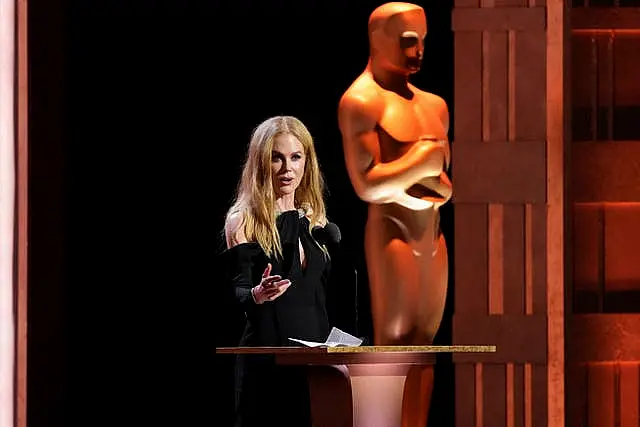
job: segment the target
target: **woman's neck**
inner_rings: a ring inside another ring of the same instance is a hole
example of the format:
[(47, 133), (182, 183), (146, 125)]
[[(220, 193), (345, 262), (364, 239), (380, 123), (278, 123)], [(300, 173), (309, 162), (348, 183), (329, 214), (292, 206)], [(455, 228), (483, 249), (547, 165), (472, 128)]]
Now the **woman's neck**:
[(287, 196), (283, 196), (276, 199), (275, 203), (276, 211), (278, 212), (282, 212), (294, 210), (296, 209), (295, 204), (295, 200), (292, 194), (291, 196), (287, 195)]

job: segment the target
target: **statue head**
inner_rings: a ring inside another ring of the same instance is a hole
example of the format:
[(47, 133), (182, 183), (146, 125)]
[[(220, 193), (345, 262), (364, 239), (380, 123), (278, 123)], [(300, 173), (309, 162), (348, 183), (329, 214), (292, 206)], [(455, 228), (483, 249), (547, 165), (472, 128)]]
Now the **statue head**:
[(368, 28), (370, 48), (370, 58), (377, 66), (393, 72), (408, 75), (419, 71), (422, 63), (424, 48), (424, 40), (427, 34), (427, 22), (425, 13), (422, 7), (414, 4), (401, 2), (391, 2), (382, 5), (375, 9), (369, 17)]

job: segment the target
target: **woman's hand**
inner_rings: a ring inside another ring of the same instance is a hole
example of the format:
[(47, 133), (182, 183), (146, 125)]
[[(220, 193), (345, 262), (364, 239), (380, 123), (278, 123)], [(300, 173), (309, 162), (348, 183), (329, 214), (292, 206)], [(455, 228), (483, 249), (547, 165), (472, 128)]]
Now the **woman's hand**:
[(261, 304), (267, 301), (273, 301), (284, 293), (292, 283), (287, 279), (282, 279), (280, 275), (270, 275), (272, 266), (269, 262), (263, 273), (260, 284), (252, 289), (252, 293), (254, 300), (257, 304)]

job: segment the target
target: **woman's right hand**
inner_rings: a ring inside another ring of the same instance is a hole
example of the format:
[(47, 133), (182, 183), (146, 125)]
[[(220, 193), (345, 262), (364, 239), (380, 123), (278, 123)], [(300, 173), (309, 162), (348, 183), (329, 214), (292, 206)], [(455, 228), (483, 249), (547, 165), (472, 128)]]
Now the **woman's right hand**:
[(267, 301), (273, 301), (285, 292), (291, 284), (290, 280), (286, 279), (282, 279), (280, 275), (271, 275), (272, 264), (268, 263), (263, 273), (260, 284), (259, 284), (252, 289), (253, 298), (257, 304), (261, 304)]

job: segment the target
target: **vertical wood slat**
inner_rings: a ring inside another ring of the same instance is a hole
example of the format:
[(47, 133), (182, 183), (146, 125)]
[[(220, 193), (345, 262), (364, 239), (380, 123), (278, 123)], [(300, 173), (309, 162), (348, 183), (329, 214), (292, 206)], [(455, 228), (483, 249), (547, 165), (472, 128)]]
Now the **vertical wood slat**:
[(525, 427), (525, 402), (526, 394), (524, 376), (524, 364), (515, 364), (513, 370), (513, 427)]
[(620, 372), (619, 392), (620, 398), (619, 402), (620, 418), (620, 427), (640, 427), (640, 397), (639, 378), (640, 372), (639, 368), (640, 364), (636, 363), (621, 363), (619, 368)]
[(455, 52), (455, 82), (456, 88), (454, 96), (455, 108), (455, 144), (481, 141), (482, 135), (482, 37), (480, 32), (456, 32), (454, 40)]
[(475, 401), (475, 427), (484, 427), (484, 415), (485, 411), (484, 392), (484, 365), (481, 363), (476, 363), (474, 372), (475, 374), (475, 395), (474, 393)]
[(585, 365), (571, 364), (568, 366), (567, 389), (568, 400), (567, 417), (567, 427), (583, 427), (588, 426), (588, 370)]
[(532, 427), (533, 423), (533, 415), (532, 411), (533, 405), (532, 380), (532, 366), (529, 362), (524, 365), (524, 423), (525, 427)]
[(613, 109), (615, 104), (614, 93), (614, 67), (613, 44), (614, 38), (612, 34), (600, 34), (592, 36), (592, 47), (591, 58), (593, 70), (592, 85), (592, 112), (597, 114), (593, 117), (595, 130), (592, 131), (596, 140), (613, 140)]
[(535, 140), (546, 139), (546, 98), (540, 95), (546, 92), (546, 45), (539, 40), (546, 40), (546, 34), (541, 31), (528, 31), (526, 32), (517, 32), (515, 38), (515, 69), (516, 73), (515, 80), (516, 123), (515, 136), (516, 140)]
[(490, 204), (488, 207), (488, 226), (489, 230), (488, 237), (488, 271), (489, 281), (488, 286), (489, 314), (493, 315), (504, 314), (504, 239), (503, 232), (504, 226), (503, 209), (503, 205), (499, 204)]
[(593, 88), (597, 94), (597, 116), (596, 118), (598, 127), (596, 136), (597, 140), (608, 140), (607, 136), (609, 132), (608, 125), (606, 122), (606, 115), (602, 115), (603, 112), (607, 112), (611, 100), (609, 99), (610, 91), (610, 82), (608, 77), (609, 67), (609, 62), (607, 45), (608, 41), (608, 35), (598, 35), (596, 38), (597, 60), (596, 68), (597, 78), (597, 86)]
[(455, 418), (457, 427), (475, 427), (476, 412), (476, 377), (474, 364), (461, 363), (455, 365), (455, 409), (456, 413)]
[(524, 205), (504, 205), (504, 249), (503, 266), (505, 287), (504, 296), (504, 314), (525, 314), (524, 300), (525, 286), (525, 230)]
[(507, 412), (506, 401), (506, 364), (485, 364), (483, 368), (483, 414), (484, 426), (489, 427), (506, 427)]
[(533, 235), (532, 220), (533, 212), (531, 204), (525, 204), (525, 232), (524, 230), (525, 247), (525, 315), (533, 315)]
[(609, 34), (607, 41), (607, 75), (608, 85), (607, 98), (608, 102), (607, 109), (607, 141), (614, 141), (614, 118), (615, 96), (615, 71), (614, 42), (614, 38), (613, 34)]
[(507, 363), (506, 366), (506, 427), (514, 427), (515, 421), (515, 404), (514, 399), (515, 395), (514, 384), (514, 363)]
[[(457, 204), (454, 222), (456, 231), (455, 236), (455, 275), (456, 279), (455, 308), (456, 312), (486, 315), (488, 311), (488, 256), (487, 252), (488, 246), (488, 217), (487, 206), (483, 204)], [(469, 325), (470, 329), (474, 325)]]
[(546, 313), (547, 307), (547, 250), (546, 246), (547, 242), (547, 205), (533, 205), (531, 208), (531, 217), (532, 239), (531, 243), (532, 283), (532, 306), (533, 314), (541, 314)]
[(590, 117), (591, 141), (597, 141), (598, 137), (598, 124), (597, 120), (598, 112), (598, 93), (597, 89), (598, 85), (598, 47), (596, 35), (591, 35), (590, 64), (590, 86), (591, 90), (588, 92), (591, 94), (590, 101), (591, 113)]
[[(548, 369), (546, 365), (532, 364), (531, 367), (531, 399), (530, 406), (532, 427), (547, 426), (550, 424), (548, 418), (548, 406), (544, 403), (548, 401)], [(555, 398), (560, 398), (564, 399), (564, 392), (561, 398), (556, 393)]]
[[(533, 366), (533, 390), (534, 402), (546, 402), (534, 411), (533, 426), (561, 427), (565, 425), (565, 378), (565, 329), (567, 317), (565, 298), (565, 257), (566, 211), (565, 172), (567, 146), (570, 130), (567, 111), (570, 101), (569, 79), (567, 75), (569, 21), (569, 8), (564, 0), (546, 0), (547, 22), (546, 34), (531, 32), (520, 39), (524, 46), (530, 47), (530, 56), (523, 58), (523, 66), (529, 63), (534, 67), (541, 66), (541, 74), (530, 83), (532, 87), (539, 87), (546, 95), (546, 101), (542, 106), (545, 129), (544, 135), (547, 142), (547, 205), (546, 234), (547, 254), (546, 301), (547, 327), (547, 364)], [(547, 41), (535, 47), (533, 40), (543, 38)], [(532, 118), (537, 117), (539, 105), (531, 111)], [(521, 129), (524, 134), (528, 129)]]
[(483, 141), (506, 141), (508, 137), (508, 84), (509, 80), (508, 71), (509, 60), (508, 37), (508, 32), (487, 32), (483, 32), (483, 52), (483, 125)]
[(515, 100), (516, 86), (516, 31), (510, 30), (508, 33), (507, 46), (508, 54), (507, 76), (508, 80), (507, 87), (508, 85), (507, 94), (508, 111), (507, 126), (507, 141), (515, 141), (516, 121), (516, 104)]
[(607, 363), (594, 363), (589, 365), (588, 372), (588, 382), (589, 386), (588, 393), (588, 422), (590, 426), (607, 427), (614, 427), (615, 423), (614, 394), (614, 365)]
[(491, 33), (486, 31), (481, 32), (482, 48), (482, 61), (481, 70), (482, 90), (481, 94), (482, 108), (482, 141), (485, 142), (491, 139), (491, 114), (490, 79), (491, 75), (490, 58), (489, 52), (490, 48)]

